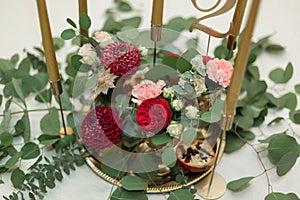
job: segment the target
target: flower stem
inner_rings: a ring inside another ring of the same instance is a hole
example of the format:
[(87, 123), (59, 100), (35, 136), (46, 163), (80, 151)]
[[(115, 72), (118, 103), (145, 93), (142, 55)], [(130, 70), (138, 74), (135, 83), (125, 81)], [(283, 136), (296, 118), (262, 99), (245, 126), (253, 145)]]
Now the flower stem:
[[(21, 111), (12, 112), (9, 114), (13, 115), (22, 114), (26, 112), (30, 113), (31, 112), (38, 112), (45, 111), (49, 111), (49, 108), (44, 108), (40, 109), (33, 109), (29, 110), (25, 109)], [(0, 117), (4, 117), (5, 114), (0, 114)], [(59, 110), (58, 108), (57, 110)]]

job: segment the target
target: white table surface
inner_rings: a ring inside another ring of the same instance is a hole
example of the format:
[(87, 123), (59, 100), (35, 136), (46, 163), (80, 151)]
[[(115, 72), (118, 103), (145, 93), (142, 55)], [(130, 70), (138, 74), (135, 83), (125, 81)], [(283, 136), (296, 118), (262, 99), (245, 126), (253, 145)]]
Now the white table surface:
[[(271, 40), (275, 43), (279, 43), (286, 47), (286, 52), (277, 56), (265, 54), (256, 62), (260, 68), (262, 78), (267, 80), (268, 72), (275, 67), (284, 67), (291, 60), (295, 68), (293, 80), (284, 88), (285, 91), (292, 90), (293, 85), (300, 82), (300, 62), (299, 58), (300, 32), (300, 0), (263, 0), (257, 24), (254, 35), (254, 39), (270, 34), (275, 33)], [(36, 7), (36, 2), (32, 0), (0, 0), (0, 58), (8, 58), (15, 53), (23, 54), (22, 51), (25, 48), (31, 50), (33, 46), (40, 46), (41, 42)], [(57, 184), (56, 188), (49, 191), (45, 198), (47, 200), (68, 200), (66, 199), (82, 200), (107, 199), (111, 186), (96, 175), (85, 165), (72, 172), (70, 176), (66, 176), (62, 182)], [(249, 146), (245, 146), (241, 150), (231, 154), (225, 154), (217, 168), (217, 172), (221, 174), (227, 182), (241, 177), (257, 175), (261, 173), (262, 169), (255, 154)], [(67, 17), (77, 19), (77, 5), (75, 0), (48, 0), (48, 9), (50, 17), (53, 35), (57, 36), (68, 26), (66, 22)], [(275, 170), (268, 171), (274, 191), (282, 192), (286, 193), (293, 192), (300, 196), (300, 163), (298, 161), (291, 171), (286, 175), (282, 177), (277, 177)], [(261, 176), (253, 181), (249, 187), (243, 191), (236, 193), (229, 191), (220, 199), (225, 200), (259, 200), (264, 198), (267, 194), (267, 182), (265, 176)], [(171, 0), (165, 2), (165, 21), (175, 16), (202, 16), (192, 6), (191, 2), (187, 0)], [(93, 22), (92, 30), (102, 28), (104, 17), (104, 10), (112, 5), (112, 0), (89, 0), (89, 12)], [(139, 14), (143, 16), (142, 27), (149, 27), (151, 2), (150, 0), (131, 0), (140, 11)], [(230, 13), (211, 21), (212, 26), (218, 26), (220, 30), (224, 30), (228, 27), (227, 22), (232, 18)], [(9, 181), (4, 185), (0, 185), (0, 195), (4, 194), (9, 195), (13, 189)], [(149, 199), (155, 200), (164, 199), (163, 195), (149, 195)], [(37, 114), (31, 116), (32, 124), (38, 124), (39, 115)], [(262, 126), (262, 129), (266, 135), (273, 132)], [(211, 50), (219, 41), (213, 39)], [(266, 165), (270, 166), (267, 158), (263, 156)], [(256, 134), (260, 137), (260, 132), (255, 129)], [(295, 126), (300, 136), (299, 126)], [(277, 128), (273, 133), (281, 132)], [(7, 176), (3, 175), (4, 180), (8, 180)], [(283, 125), (281, 128), (283, 130), (287, 127)], [(273, 119), (270, 116), (267, 120)], [(205, 38), (205, 36), (200, 36), (200, 38)]]

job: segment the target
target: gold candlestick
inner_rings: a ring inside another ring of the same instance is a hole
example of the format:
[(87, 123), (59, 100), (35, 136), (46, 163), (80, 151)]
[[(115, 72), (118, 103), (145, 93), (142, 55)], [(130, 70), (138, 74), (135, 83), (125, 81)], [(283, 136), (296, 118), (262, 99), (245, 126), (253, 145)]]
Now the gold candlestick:
[(237, 38), (240, 33), (240, 30), (243, 19), (244, 14), (247, 3), (247, 0), (238, 0), (233, 18), (232, 23), (231, 29), (228, 37), (227, 48), (229, 51), (228, 55), (228, 59), (230, 59), (232, 52), (236, 47), (237, 42)]
[(231, 129), (238, 99), (240, 92), (245, 71), (248, 60), (251, 45), (251, 41), (253, 32), (255, 25), (259, 7), (260, 3), (260, 0), (253, 0), (248, 18), (242, 37), (239, 46), (237, 55), (235, 60), (234, 67), (234, 71), (229, 88), (228, 87), (226, 98), (224, 115), (225, 117), (223, 125), (225, 130)]
[(45, 0), (37, 0), (37, 5), (41, 32), (44, 51), (46, 62), (47, 71), (48, 75), (48, 79), (50, 83), (52, 91), (52, 93), (58, 97), (58, 101), (60, 108), (63, 126), (66, 135), (66, 128), (65, 124), (64, 119), (60, 95), (63, 91), (62, 89), (61, 78), (59, 74), (57, 62), (55, 54), (54, 46), (53, 41), (48, 15), (46, 4)]
[[(78, 0), (78, 6), (79, 16), (84, 13), (84, 14), (88, 14), (87, 1), (88, 0)], [(88, 37), (88, 30), (84, 29), (80, 27), (80, 35), (86, 37)], [(82, 44), (82, 38), (81, 40), (81, 46)]]
[(154, 51), (153, 62), (155, 65), (156, 61), (156, 48), (157, 42), (161, 40), (162, 30), (163, 9), (164, 4), (164, 0), (153, 0), (152, 10), (151, 29), (151, 39), (154, 43)]

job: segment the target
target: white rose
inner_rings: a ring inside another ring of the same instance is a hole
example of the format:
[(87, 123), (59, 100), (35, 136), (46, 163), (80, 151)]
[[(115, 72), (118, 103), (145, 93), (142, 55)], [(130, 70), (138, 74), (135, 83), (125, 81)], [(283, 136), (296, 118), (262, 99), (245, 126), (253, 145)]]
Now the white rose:
[(181, 110), (183, 106), (183, 104), (181, 100), (177, 99), (173, 101), (172, 101), (171, 105), (174, 110), (177, 111), (181, 111)]
[(195, 107), (190, 105), (186, 107), (185, 110), (185, 115), (186, 115), (188, 119), (198, 119), (199, 117), (199, 110)]
[(78, 54), (83, 57), (82, 58), (81, 61), (85, 64), (91, 65), (95, 65), (97, 64), (99, 59), (97, 58), (97, 54), (94, 48), (90, 43), (87, 43), (83, 45), (79, 50)]
[(171, 122), (167, 128), (167, 131), (166, 132), (171, 136), (177, 138), (179, 138), (180, 134), (181, 136), (182, 129), (182, 125), (179, 123), (175, 121), (171, 121)]
[(148, 49), (146, 47), (142, 46), (141, 46), (138, 48), (142, 57), (143, 55), (144, 57), (147, 56), (148, 52)]
[(95, 40), (98, 42), (100, 47), (103, 48), (107, 45), (113, 42), (111, 35), (109, 33), (102, 31), (97, 31), (99, 32), (95, 32), (94, 35)]
[(164, 88), (163, 93), (164, 98), (171, 99), (174, 97), (175, 93), (175, 91), (171, 88)]

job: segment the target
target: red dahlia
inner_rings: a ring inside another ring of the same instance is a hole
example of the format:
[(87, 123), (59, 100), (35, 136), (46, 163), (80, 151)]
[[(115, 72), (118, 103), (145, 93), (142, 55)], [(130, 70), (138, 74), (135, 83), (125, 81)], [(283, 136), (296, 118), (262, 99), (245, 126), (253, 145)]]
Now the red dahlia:
[(135, 74), (134, 73), (138, 70), (138, 68), (141, 64), (141, 56), (139, 50), (133, 45), (129, 43), (125, 42), (115, 42), (106, 46), (103, 51), (100, 58), (102, 63), (103, 64), (105, 68), (110, 68), (110, 72), (118, 76)]
[(122, 131), (122, 123), (120, 118), (117, 112), (111, 108), (106, 106), (102, 106), (94, 109), (89, 112), (83, 121), (81, 128), (81, 137), (83, 142), (86, 147), (95, 150), (100, 150), (111, 146), (119, 141)]
[(137, 122), (143, 131), (148, 132), (157, 133), (166, 128), (170, 121), (171, 121), (172, 113), (170, 107), (168, 103), (165, 99), (161, 98), (151, 98), (143, 101), (138, 107), (136, 118)]

